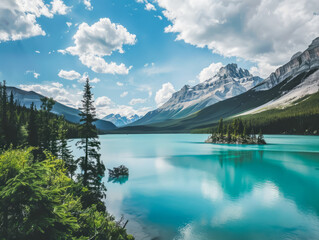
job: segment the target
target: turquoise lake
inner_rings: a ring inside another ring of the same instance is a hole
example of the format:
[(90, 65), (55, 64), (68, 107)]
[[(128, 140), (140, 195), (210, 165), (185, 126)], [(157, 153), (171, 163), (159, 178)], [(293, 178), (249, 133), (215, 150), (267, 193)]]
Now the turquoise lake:
[[(137, 240), (144, 239), (162, 240), (171, 239), (177, 240), (252, 239), (319, 239), (319, 136), (286, 136), (272, 135), (264, 136), (268, 144), (264, 146), (246, 145), (218, 145), (202, 143), (209, 135), (181, 134), (163, 134), (153, 135), (100, 135), (102, 159), (108, 169), (123, 164), (129, 168), (130, 174), (127, 182), (117, 183), (108, 182), (106, 177), (107, 196), (106, 203), (109, 212), (119, 219), (122, 215), (129, 220), (127, 227), (128, 232), (134, 235)], [(80, 154), (78, 150), (74, 149), (74, 155)]]

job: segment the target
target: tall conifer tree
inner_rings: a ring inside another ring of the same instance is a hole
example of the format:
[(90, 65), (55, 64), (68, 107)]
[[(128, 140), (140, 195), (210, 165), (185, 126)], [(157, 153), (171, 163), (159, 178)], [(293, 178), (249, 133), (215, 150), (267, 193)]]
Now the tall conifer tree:
[(82, 172), (81, 176), (83, 185), (87, 187), (100, 198), (103, 196), (103, 191), (105, 188), (101, 180), (104, 175), (105, 169), (104, 165), (100, 159), (100, 155), (98, 152), (100, 148), (100, 143), (98, 139), (98, 135), (96, 127), (93, 123), (97, 120), (95, 111), (93, 95), (91, 91), (91, 87), (89, 82), (89, 78), (87, 78), (84, 88), (81, 111), (80, 115), (81, 119), (81, 124), (79, 128), (81, 137), (81, 140), (77, 142), (78, 148), (84, 151), (84, 156), (78, 159)]

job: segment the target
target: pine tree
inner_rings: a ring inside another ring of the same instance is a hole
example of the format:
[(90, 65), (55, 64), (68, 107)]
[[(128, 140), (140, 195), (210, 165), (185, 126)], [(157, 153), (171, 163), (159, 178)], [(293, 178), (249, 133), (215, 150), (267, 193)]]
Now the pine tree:
[(34, 146), (34, 147), (38, 146), (38, 128), (37, 119), (36, 115), (37, 115), (34, 105), (34, 104), (32, 101), (30, 108), (30, 112), (29, 117), (27, 130), (28, 132), (28, 142), (30, 146)]
[(1, 126), (3, 138), (3, 145), (7, 147), (8, 147), (8, 142), (7, 142), (9, 134), (8, 129), (7, 109), (7, 102), (8, 102), (6, 86), (6, 82), (4, 79), (2, 87), (1, 102)]
[(94, 105), (93, 95), (91, 92), (91, 87), (89, 83), (89, 79), (87, 78), (84, 88), (84, 92), (82, 101), (81, 114), (80, 112), (81, 121), (80, 119), (81, 124), (79, 130), (80, 130), (81, 140), (77, 142), (78, 148), (84, 151), (84, 156), (78, 159), (78, 161), (82, 170), (82, 174), (81, 176), (83, 185), (89, 188), (93, 192), (98, 195), (100, 199), (103, 195), (103, 191), (105, 188), (101, 180), (104, 175), (105, 169), (104, 165), (100, 159), (100, 154), (97, 152), (100, 148), (100, 143), (98, 139), (97, 129), (93, 123), (96, 121), (96, 115)]
[(58, 157), (64, 161), (65, 167), (66, 167), (68, 171), (68, 175), (72, 178), (76, 170), (76, 163), (74, 160), (72, 153), (69, 146), (68, 147), (67, 132), (67, 128), (65, 120), (61, 117), (59, 119), (59, 130), (58, 132), (59, 136), (58, 153)]
[(224, 134), (224, 129), (223, 118), (220, 118), (219, 122), (218, 131), (218, 132), (221, 136), (222, 138)]
[(52, 124), (52, 120), (50, 117), (50, 112), (54, 106), (55, 102), (52, 98), (42, 98), (41, 101), (42, 102), (41, 107), (40, 115), (39, 134), (39, 144), (40, 148), (42, 151), (47, 150), (51, 151), (52, 147), (51, 142), (57, 140), (57, 138), (53, 139), (54, 134), (51, 133), (56, 130), (52, 128)]

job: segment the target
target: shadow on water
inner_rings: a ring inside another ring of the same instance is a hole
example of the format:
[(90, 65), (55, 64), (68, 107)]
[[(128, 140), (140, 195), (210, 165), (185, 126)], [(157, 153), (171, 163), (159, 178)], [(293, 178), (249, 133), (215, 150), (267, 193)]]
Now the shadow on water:
[(128, 181), (128, 176), (121, 176), (117, 178), (110, 178), (109, 176), (108, 181), (108, 182), (115, 183), (123, 184)]

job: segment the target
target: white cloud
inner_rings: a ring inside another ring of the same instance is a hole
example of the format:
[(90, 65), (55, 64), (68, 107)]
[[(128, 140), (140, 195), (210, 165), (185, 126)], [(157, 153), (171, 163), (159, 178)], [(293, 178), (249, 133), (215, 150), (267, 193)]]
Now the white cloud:
[(238, 57), (261, 64), (262, 63), (268, 64), (271, 68), (263, 69), (269, 74), (275, 67), (284, 63), (296, 52), (305, 49), (310, 42), (319, 35), (319, 24), (318, 17), (313, 14), (314, 9), (319, 9), (319, 1), (315, 0), (258, 0), (252, 1), (202, 0), (198, 1), (190, 0), (157, 0), (158, 5), (164, 9), (163, 14), (172, 23), (165, 28), (165, 32), (177, 33), (177, 40), (181, 40), (198, 47), (206, 47), (214, 52), (227, 57), (234, 56)]
[(98, 107), (103, 107), (111, 105), (112, 102), (111, 99), (105, 96), (101, 97), (98, 97), (95, 102), (97, 108)]
[(119, 86), (123, 86), (124, 84), (121, 82), (120, 82), (115, 83)]
[(100, 82), (100, 79), (98, 78), (94, 78), (89, 81), (92, 83), (96, 83)]
[(63, 86), (64, 85), (58, 82), (53, 82), (52, 85), (58, 88), (62, 88)]
[(219, 63), (213, 63), (211, 64), (207, 67), (202, 70), (197, 77), (201, 83), (202, 82), (203, 82), (214, 76), (216, 76), (215, 75), (223, 65), (221, 62), (217, 62)]
[(30, 0), (26, 1), (18, 0), (1, 0), (0, 9), (0, 29), (0, 42), (7, 41), (11, 41), (20, 40), (25, 38), (29, 38), (35, 36), (43, 36), (47, 34), (45, 32), (37, 22), (37, 18), (43, 16), (51, 18), (56, 14), (64, 15), (68, 12), (70, 8), (65, 5), (62, 0), (53, 0), (50, 4), (46, 4), (41, 0)]
[(81, 74), (73, 70), (68, 71), (64, 70), (60, 70), (60, 72), (58, 74), (59, 77), (62, 78), (66, 79), (71, 80), (79, 79), (81, 76)]
[(41, 75), (33, 70), (28, 70), (27, 69), (26, 74), (31, 73), (33, 74), (34, 78), (39, 79), (37, 78)]
[(72, 26), (72, 22), (66, 22), (66, 25), (70, 28)]
[(161, 20), (163, 19), (162, 16), (158, 15), (156, 16), (154, 16)]
[(149, 11), (153, 11), (151, 10), (156, 11), (156, 9), (154, 5), (150, 3), (146, 3), (145, 6), (145, 10)]
[(47, 97), (51, 97), (55, 100), (61, 103), (71, 107), (76, 108), (80, 106), (81, 95), (80, 95), (76, 93), (80, 90), (79, 89), (75, 89), (69, 90), (65, 89), (62, 84), (57, 82), (52, 82), (54, 83), (47, 84), (43, 84), (23, 85), (24, 84), (19, 85), (19, 89), (20, 88), (27, 91), (33, 91)]
[(123, 92), (121, 95), (120, 93), (120, 97), (122, 97), (122, 98), (128, 95), (128, 92), (127, 91)]
[(147, 99), (137, 98), (133, 98), (135, 99), (130, 99), (132, 100), (128, 103), (131, 105), (135, 105), (138, 104), (145, 103)]
[(107, 63), (103, 57), (112, 55), (113, 51), (118, 51), (124, 54), (123, 45), (134, 45), (136, 42), (136, 36), (128, 32), (126, 28), (119, 24), (114, 24), (107, 18), (101, 18), (99, 21), (90, 26), (86, 23), (80, 24), (76, 33), (73, 37), (75, 46), (69, 47), (64, 50), (59, 50), (57, 51), (63, 54), (68, 53), (75, 56), (78, 56), (80, 61), (86, 66), (90, 68), (95, 72), (99, 73), (120, 74), (128, 74), (132, 66), (126, 67), (123, 63), (117, 64), (113, 62)]
[(54, 15), (55, 14), (66, 15), (70, 9), (70, 7), (66, 6), (62, 0), (55, 0), (51, 1), (52, 8), (51, 11)]
[(91, 4), (91, 0), (83, 0), (83, 2), (85, 6), (86, 9), (90, 11), (93, 10), (93, 6)]
[(83, 84), (84, 83), (85, 83), (87, 78), (89, 78), (89, 82), (92, 83), (97, 83), (101, 81), (99, 80), (101, 79), (97, 78), (90, 79), (88, 74), (86, 71), (85, 74), (84, 72), (82, 76), (80, 76), (80, 79), (79, 77), (78, 82)]
[(173, 85), (169, 82), (168, 82), (164, 84), (163, 84), (161, 89), (157, 91), (155, 97), (155, 101), (158, 107), (159, 107), (169, 100), (174, 92), (176, 92)]
[[(82, 89), (78, 89), (76, 85), (72, 85), (72, 88), (64, 88), (62, 83), (56, 82), (52, 82), (54, 83), (45, 84), (23, 85), (19, 85), (20, 88), (27, 91), (34, 91), (42, 95), (47, 97), (51, 97), (57, 101), (70, 107), (78, 109), (81, 105), (82, 93)], [(96, 98), (95, 102), (96, 110), (98, 118), (102, 118), (107, 115), (111, 113), (118, 114), (129, 117), (135, 114), (142, 116), (151, 109), (148, 107), (143, 107), (136, 109), (131, 106), (123, 105), (119, 105), (115, 103), (109, 98), (105, 96)]]
[(34, 52), (39, 54), (41, 52), (37, 50)]
[(37, 78), (41, 75), (40, 74), (35, 72), (33, 73), (34, 77), (34, 78), (39, 79)]

